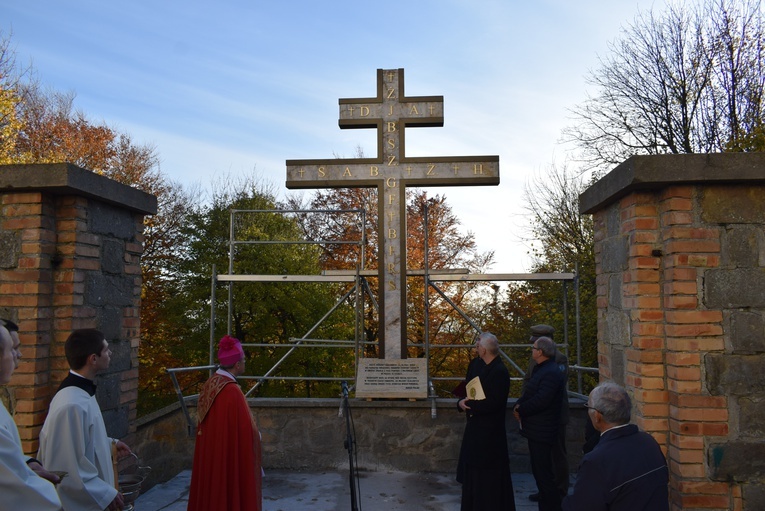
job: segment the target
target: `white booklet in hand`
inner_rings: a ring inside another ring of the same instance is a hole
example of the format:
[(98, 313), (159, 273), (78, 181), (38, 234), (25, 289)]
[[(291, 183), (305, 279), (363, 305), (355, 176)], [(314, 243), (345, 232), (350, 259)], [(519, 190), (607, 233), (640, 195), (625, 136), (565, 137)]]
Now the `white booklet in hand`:
[(476, 376), (469, 382), (468, 382), (466, 387), (467, 391), (467, 395), (468, 399), (473, 400), (482, 400), (486, 399), (486, 397), (479, 378), (480, 377)]

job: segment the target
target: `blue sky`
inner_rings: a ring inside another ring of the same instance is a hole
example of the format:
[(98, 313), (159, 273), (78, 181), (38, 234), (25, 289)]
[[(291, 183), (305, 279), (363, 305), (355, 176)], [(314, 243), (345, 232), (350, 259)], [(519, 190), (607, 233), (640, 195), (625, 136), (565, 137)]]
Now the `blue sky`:
[(287, 192), (285, 160), (351, 157), (359, 145), (369, 157), (376, 152), (374, 130), (339, 130), (338, 99), (375, 96), (377, 69), (405, 68), (406, 95), (443, 95), (445, 127), (407, 129), (407, 156), (500, 155), (501, 185), (493, 187), (428, 188), (428, 194), (445, 194), (466, 230), (474, 232), (480, 251), (495, 250), (494, 272), (515, 273), (528, 271), (527, 217), (523, 208), (523, 187), (533, 176), (543, 174), (552, 161), (564, 159), (569, 149), (559, 143), (561, 130), (568, 122), (568, 110), (586, 97), (585, 76), (608, 51), (608, 45), (640, 10), (652, 7), (652, 0), (493, 0), (279, 1), (116, 0), (112, 1), (0, 0), (0, 28), (10, 36), (20, 63), (32, 63), (42, 82), (58, 90), (76, 92), (75, 106), (92, 119), (129, 133), (135, 142), (153, 144), (160, 155), (162, 171), (176, 181), (208, 187), (223, 175), (257, 174), (286, 196)]

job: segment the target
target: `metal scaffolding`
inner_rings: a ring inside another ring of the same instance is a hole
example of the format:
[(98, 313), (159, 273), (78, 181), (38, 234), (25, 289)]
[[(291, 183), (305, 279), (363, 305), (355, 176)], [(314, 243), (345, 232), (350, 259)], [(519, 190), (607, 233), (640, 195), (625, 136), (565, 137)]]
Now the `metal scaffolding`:
[[(338, 381), (355, 381), (359, 358), (363, 355), (363, 347), (378, 344), (363, 339), (364, 306), (365, 298), (377, 313), (378, 305), (367, 279), (378, 275), (377, 271), (364, 268), (366, 237), (366, 216), (364, 210), (230, 210), (229, 262), (227, 274), (219, 274), (213, 266), (211, 281), (210, 335), (209, 342), (209, 365), (167, 369), (190, 426), (191, 422), (185, 403), (197, 395), (184, 396), (175, 374), (192, 371), (212, 371), (217, 367), (214, 363), (217, 288), (221, 284), (228, 285), (227, 334), (232, 332), (233, 286), (254, 282), (268, 283), (309, 282), (322, 283), (352, 283), (350, 287), (322, 317), (301, 338), (290, 338), (288, 343), (244, 343), (243, 347), (264, 348), (282, 348), (288, 350), (263, 375), (243, 375), (240, 379), (257, 381), (247, 392), (248, 397), (267, 380)], [(407, 343), (407, 347), (423, 348), (428, 366), (428, 388), (434, 411), (436, 395), (433, 382), (446, 380), (461, 381), (464, 376), (434, 377), (430, 374), (431, 349), (464, 349), (471, 346), (463, 344), (431, 344), (429, 323), (430, 309), (430, 291), (434, 292), (460, 315), (479, 334), (481, 330), (471, 317), (449, 298), (438, 284), (444, 282), (500, 282), (523, 281), (558, 281), (562, 283), (564, 318), (562, 342), (558, 344), (568, 358), (571, 333), (568, 322), (568, 286), (573, 283), (575, 299), (575, 316), (576, 364), (569, 367), (578, 374), (576, 391), (569, 390), (570, 395), (583, 397), (582, 372), (598, 370), (581, 366), (581, 344), (579, 298), (579, 282), (577, 273), (546, 273), (472, 274), (462, 269), (429, 269), (427, 208), (425, 214), (424, 270), (407, 270), (407, 277), (424, 278), (424, 343)], [(350, 244), (358, 247), (359, 259), (354, 270), (327, 270), (318, 275), (246, 275), (234, 273), (237, 246), (259, 244)], [(358, 240), (296, 240), (290, 241), (274, 240), (237, 240), (235, 230), (236, 216), (242, 214), (357, 214), (361, 236)], [(320, 348), (352, 349), (354, 354), (354, 374), (332, 377), (276, 375), (279, 368), (297, 349)], [(355, 310), (354, 339), (344, 340), (316, 339), (310, 337), (316, 329), (346, 302), (352, 302)], [(520, 375), (510, 379), (521, 380), (526, 371), (503, 350), (513, 348), (529, 348), (529, 343), (515, 344), (500, 344), (502, 358)]]

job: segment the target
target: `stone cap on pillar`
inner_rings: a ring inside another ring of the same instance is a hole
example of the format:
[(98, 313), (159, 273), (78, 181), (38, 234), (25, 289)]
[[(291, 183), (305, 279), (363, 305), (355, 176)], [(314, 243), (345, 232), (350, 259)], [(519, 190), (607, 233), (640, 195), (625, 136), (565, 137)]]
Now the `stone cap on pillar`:
[(635, 191), (655, 189), (670, 186), (704, 182), (708, 184), (751, 184), (765, 182), (765, 153), (752, 153), (673, 154), (633, 156), (626, 160), (588, 188), (579, 197), (579, 213), (591, 214), (626, 195)]
[(42, 192), (63, 195), (81, 195), (119, 206), (146, 215), (157, 214), (157, 198), (150, 194), (69, 163), (54, 163), (52, 164), (0, 165), (0, 192)]

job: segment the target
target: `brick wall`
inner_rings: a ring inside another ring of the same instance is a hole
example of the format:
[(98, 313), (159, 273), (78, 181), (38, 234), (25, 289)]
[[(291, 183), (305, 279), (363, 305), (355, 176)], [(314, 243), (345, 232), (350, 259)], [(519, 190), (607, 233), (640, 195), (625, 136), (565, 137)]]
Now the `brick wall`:
[(141, 284), (139, 260), (142, 252), (143, 215), (156, 212), (156, 200), (147, 194), (70, 165), (0, 166), (0, 316), (14, 320), (19, 325), (22, 359), (9, 385), (0, 389), (0, 394), (18, 426), (24, 451), (32, 455), (37, 451), (39, 434), (53, 393), (68, 371), (63, 345), (70, 332), (78, 328), (97, 328), (104, 332), (113, 352), (110, 370), (98, 378), (97, 398), (102, 408), (109, 435), (127, 438), (135, 429), (140, 329), (139, 319)]
[(598, 343), (601, 378), (626, 385), (634, 399), (633, 421), (656, 438), (666, 452), (670, 470), (670, 498), (672, 509), (737, 510), (765, 510), (765, 412), (760, 412), (765, 383), (765, 154), (680, 155), (631, 158), (581, 196), (582, 210), (594, 214), (598, 299)]

